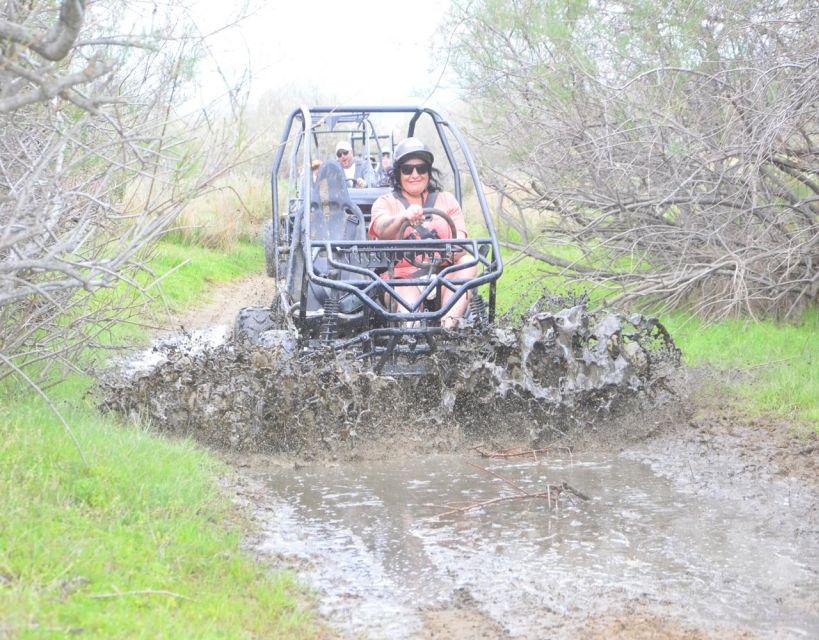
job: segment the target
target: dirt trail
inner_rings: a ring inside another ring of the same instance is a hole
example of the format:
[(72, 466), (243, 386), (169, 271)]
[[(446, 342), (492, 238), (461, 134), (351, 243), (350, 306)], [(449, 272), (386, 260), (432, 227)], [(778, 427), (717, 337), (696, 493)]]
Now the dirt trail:
[[(605, 430), (591, 431), (570, 440), (573, 447), (624, 453), (663, 467), (664, 473), (691, 485), (692, 490), (708, 493), (723, 491), (730, 495), (732, 483), (740, 477), (763, 490), (777, 480), (786, 479), (819, 497), (819, 440), (816, 433), (799, 432), (782, 419), (748, 418), (724, 409), (720, 398), (709, 396), (709, 373), (701, 371), (687, 371), (678, 382), (678, 403), (648, 415), (628, 415), (633, 406), (619, 416), (614, 415)], [(727, 628), (717, 630), (698, 628), (688, 620), (659, 616), (637, 604), (625, 610), (613, 611), (603, 616), (592, 616), (582, 626), (566, 630), (561, 637), (582, 638), (667, 639), (756, 638), (744, 631)], [(174, 319), (170, 326), (192, 330), (232, 324), (239, 307), (267, 303), (272, 295), (272, 281), (262, 274), (212, 290), (205, 305)], [(237, 504), (256, 526), (264, 527), (264, 518), (269, 518), (270, 490), (259, 479), (271, 465), (299, 465), (303, 461), (281, 455), (274, 457), (223, 452), (219, 453), (233, 465), (237, 473), (225, 483)], [(467, 597), (450, 605), (421, 612), (424, 628), (417, 638), (508, 638), (501, 626), (475, 607)], [(819, 502), (817, 498), (805, 524), (804, 535), (815, 542), (819, 525)], [(392, 454), (407, 456), (422, 454), (423, 448), (411, 442), (402, 448), (400, 442), (392, 442)], [(266, 562), (278, 563), (282, 560), (266, 555), (259, 555)], [(246, 544), (252, 551), (256, 542), (251, 535)], [(746, 500), (749, 496), (743, 495), (735, 499)], [(390, 455), (382, 450), (375, 455)]]
[(187, 330), (195, 330), (208, 328), (220, 325), (233, 325), (237, 312), (243, 307), (268, 304), (273, 298), (273, 280), (263, 274), (254, 274), (242, 279), (217, 287), (208, 292), (206, 299), (203, 304), (171, 318), (168, 325), (173, 331), (182, 327)]

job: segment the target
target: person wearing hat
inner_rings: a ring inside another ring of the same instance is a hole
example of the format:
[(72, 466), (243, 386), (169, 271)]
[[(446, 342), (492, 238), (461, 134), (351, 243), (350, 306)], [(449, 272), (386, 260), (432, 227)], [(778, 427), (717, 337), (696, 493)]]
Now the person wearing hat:
[(353, 155), (352, 148), (348, 141), (342, 140), (337, 143), (336, 148), (336, 158), (341, 165), (345, 173), (347, 180), (355, 187), (359, 188), (376, 186), (376, 180), (374, 172), (370, 162), (361, 158), (358, 158)]
[[(452, 237), (449, 225), (439, 217), (424, 222), (424, 208), (436, 208), (449, 215), (453, 222), (459, 239), (468, 237), (463, 213), (457, 200), (451, 193), (443, 191), (438, 180), (439, 172), (433, 168), (434, 157), (430, 149), (418, 138), (410, 137), (398, 144), (395, 151), (391, 182), (393, 191), (378, 198), (372, 206), (369, 233), (371, 237), (379, 239), (398, 239), (399, 232), (404, 222), (414, 225), (422, 224), (433, 237), (444, 239)], [(461, 297), (441, 319), (441, 327), (450, 328), (457, 326), (467, 310), (469, 299), (468, 294)], [(412, 277), (418, 270), (407, 261), (403, 260), (394, 267), (395, 278)], [(415, 286), (400, 287), (400, 295), (407, 301), (416, 302), (421, 294), (420, 288)], [(451, 273), (450, 278), (474, 278), (478, 268), (474, 265)], [(472, 256), (461, 252), (455, 254), (456, 262), (467, 262), (473, 260)], [(442, 305), (446, 304), (453, 292), (441, 286)]]
[(383, 150), (381, 154), (381, 162), (377, 172), (378, 182), (378, 186), (382, 187), (385, 186), (390, 186), (391, 182), (391, 175), (392, 165), (391, 152), (388, 150)]

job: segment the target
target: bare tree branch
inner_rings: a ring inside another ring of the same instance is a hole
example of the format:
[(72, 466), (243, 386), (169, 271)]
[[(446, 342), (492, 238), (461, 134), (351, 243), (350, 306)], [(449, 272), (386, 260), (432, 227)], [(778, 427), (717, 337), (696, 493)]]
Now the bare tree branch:
[(5, 38), (30, 49), (46, 59), (52, 61), (58, 61), (66, 57), (73, 47), (82, 27), (85, 15), (85, 0), (62, 0), (60, 7), (60, 11), (57, 23), (45, 33), (35, 33), (18, 24), (4, 20), (0, 20), (0, 38)]
[(182, 23), (174, 6), (166, 17), (156, 13), (157, 32), (143, 37), (110, 37), (121, 15), (99, 13), (91, 24), (84, 25), (86, 5), (82, 0), (63, 0), (57, 20), (54, 3), (13, 3), (0, 25), (0, 381), (13, 376), (42, 392), (76, 367), (83, 349), (101, 338), (116, 322), (127, 321), (157, 293), (150, 286), (158, 277), (143, 266), (152, 246), (192, 197), (208, 188), (214, 177), (231, 165), (236, 155), (231, 129), (201, 131), (201, 120), (180, 119), (176, 109), (184, 71), (196, 62), (195, 29)]
[[(455, 1), (449, 27), (457, 30), (450, 54), (472, 112), (471, 132), (483, 157), (484, 178), (501, 196), (498, 203), (499, 222), (525, 240), (505, 244), (559, 269), (576, 284), (612, 286), (622, 302), (683, 306), (715, 317), (744, 313), (782, 317), (794, 315), (816, 300), (817, 232), (819, 228), (819, 122), (819, 8), (804, 2), (719, 0), (706, 6), (673, 0), (655, 9), (625, 5), (617, 12), (598, 11), (598, 3), (495, 3), (487, 0)], [(554, 249), (572, 245), (582, 257), (570, 261)], [(513, 216), (505, 208), (510, 203), (523, 214)]]
[(91, 111), (95, 105), (88, 101), (81, 101), (78, 97), (71, 94), (69, 90), (77, 86), (91, 82), (105, 75), (111, 71), (112, 67), (101, 62), (91, 61), (87, 67), (82, 71), (59, 77), (51, 78), (39, 77), (24, 71), (12, 63), (5, 65), (12, 71), (24, 75), (35, 85), (34, 89), (24, 91), (4, 99), (0, 99), (0, 113), (8, 113), (24, 106), (40, 102), (44, 102), (61, 95), (82, 107)]

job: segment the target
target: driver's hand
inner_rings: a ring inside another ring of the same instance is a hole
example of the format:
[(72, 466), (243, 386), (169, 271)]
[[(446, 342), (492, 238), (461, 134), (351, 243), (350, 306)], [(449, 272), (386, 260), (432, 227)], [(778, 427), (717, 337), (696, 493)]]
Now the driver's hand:
[(423, 208), (419, 205), (413, 204), (406, 209), (404, 213), (404, 218), (411, 224), (415, 225), (419, 224), (423, 222), (424, 218)]
[(365, 183), (366, 184), (363, 178), (358, 178), (356, 182), (356, 186), (359, 188), (361, 188), (365, 187)]

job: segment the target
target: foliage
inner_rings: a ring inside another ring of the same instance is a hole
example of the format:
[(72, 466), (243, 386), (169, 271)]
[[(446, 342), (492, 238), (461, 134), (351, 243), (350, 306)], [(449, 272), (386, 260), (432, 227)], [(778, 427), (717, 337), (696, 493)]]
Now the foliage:
[(819, 344), (815, 338), (819, 333), (819, 310), (815, 307), (803, 315), (799, 322), (783, 324), (770, 321), (754, 322), (739, 320), (726, 320), (716, 324), (707, 324), (686, 314), (676, 313), (663, 319), (683, 352), (686, 363), (691, 366), (709, 366), (728, 374), (724, 380), (734, 403), (741, 405), (744, 410), (757, 413), (767, 412), (819, 428)]
[[(207, 114), (182, 122), (175, 112), (202, 46), (179, 6), (157, 7), (148, 20), (127, 3), (86, 5), (82, 0), (62, 0), (54, 12), (54, 3), (10, 3), (0, 28), (0, 236), (0, 379), (16, 374), (35, 385), (55, 378), (55, 370), (75, 367), (85, 345), (120, 320), (129, 318), (140, 301), (138, 291), (145, 249), (158, 238), (191, 198), (210, 186), (215, 176), (230, 165), (234, 146), (223, 141), (231, 135), (229, 127), (216, 128)], [(117, 286), (127, 282), (131, 291)]]
[[(479, 0), (453, 2), (446, 43), (472, 116), (471, 132), (483, 157), (484, 179), (501, 197), (499, 209), (522, 240), (506, 243), (578, 278), (618, 285), (620, 301), (688, 308), (710, 318), (741, 314), (795, 317), (816, 300), (819, 289), (819, 168), (817, 164), (819, 81), (819, 8), (803, 0), (793, 2), (724, 0), (706, 4), (674, 1), (660, 4), (640, 0), (616, 5), (590, 0), (503, 1)], [(549, 250), (556, 242), (578, 246), (582, 259), (569, 261)]]

